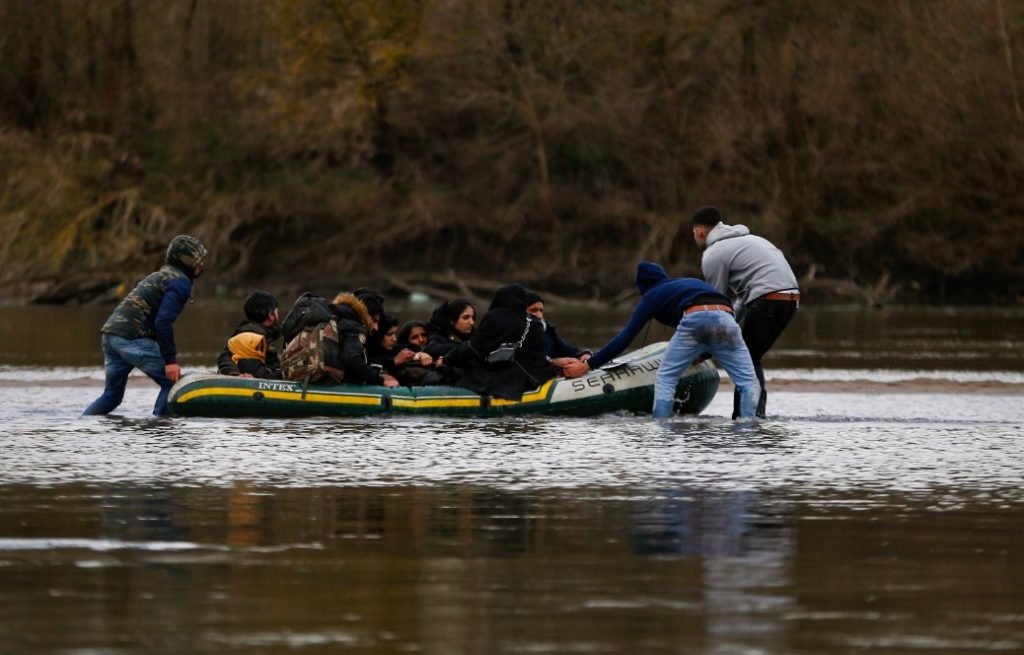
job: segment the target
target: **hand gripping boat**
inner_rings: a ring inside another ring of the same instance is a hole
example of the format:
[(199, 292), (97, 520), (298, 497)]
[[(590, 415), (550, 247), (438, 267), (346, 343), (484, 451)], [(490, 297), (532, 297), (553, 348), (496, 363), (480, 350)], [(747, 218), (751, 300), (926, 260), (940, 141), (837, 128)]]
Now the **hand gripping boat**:
[[(519, 402), (484, 396), (460, 387), (440, 386), (390, 388), (358, 385), (308, 386), (304, 391), (302, 382), (243, 378), (213, 374), (190, 375), (178, 382), (170, 391), (169, 404), (171, 413), (184, 416), (228, 417), (263, 417), (413, 415), (419, 414), (485, 416), (534, 414), (584, 416), (620, 411), (650, 413), (653, 405), (655, 377), (667, 344), (663, 341), (632, 352), (583, 377), (575, 379), (556, 378), (525, 394)], [(676, 388), (675, 411), (680, 414), (697, 414), (710, 404), (719, 386), (719, 374), (709, 360), (688, 367)]]

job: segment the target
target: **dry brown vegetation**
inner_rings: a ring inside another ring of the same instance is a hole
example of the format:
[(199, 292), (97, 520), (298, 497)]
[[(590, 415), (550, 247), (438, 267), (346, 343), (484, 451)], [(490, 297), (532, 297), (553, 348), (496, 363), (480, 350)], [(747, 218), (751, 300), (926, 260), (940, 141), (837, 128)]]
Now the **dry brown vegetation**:
[(211, 279), (226, 285), (344, 283), (448, 273), (520, 281), (555, 291), (604, 298), (628, 285), (637, 258), (659, 259), (678, 274), (697, 274), (698, 254), (689, 240), (688, 217), (699, 205), (712, 204), (781, 245), (812, 290), (875, 300), (1020, 300), (1024, 275), (1024, 116), (1021, 97), (1024, 3), (995, 0), (760, 1), (534, 2), (523, 0), (110, 0), (97, 2), (11, 0), (0, 3), (0, 270), (4, 295), (56, 299), (90, 296), (147, 271), (170, 235), (189, 230), (212, 243)]

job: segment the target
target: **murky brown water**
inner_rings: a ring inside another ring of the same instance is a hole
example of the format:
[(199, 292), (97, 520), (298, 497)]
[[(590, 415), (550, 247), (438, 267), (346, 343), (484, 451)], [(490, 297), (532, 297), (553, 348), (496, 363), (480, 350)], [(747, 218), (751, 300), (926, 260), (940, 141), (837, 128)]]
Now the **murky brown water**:
[[(0, 653), (629, 653), (1024, 652), (1024, 440), (1024, 311), (999, 309), (874, 311), (805, 309), (772, 355), (769, 377), (772, 420), (739, 429), (727, 419), (731, 400), (722, 392), (703, 415), (659, 427), (644, 417), (461, 419), (442, 418), (265, 420), (155, 419), (147, 416), (156, 387), (134, 378), (118, 417), (78, 418), (102, 379), (96, 330), (108, 311), (0, 307)], [(179, 327), (186, 370), (209, 367), (236, 312), (200, 305), (191, 307)], [(594, 346), (612, 333), (619, 316), (552, 312), (565, 337)], [(861, 379), (889, 381), (893, 386), (850, 393), (835, 383)], [(909, 382), (920, 378), (938, 383), (924, 391)], [(980, 385), (999, 383), (993, 392), (965, 393)]]

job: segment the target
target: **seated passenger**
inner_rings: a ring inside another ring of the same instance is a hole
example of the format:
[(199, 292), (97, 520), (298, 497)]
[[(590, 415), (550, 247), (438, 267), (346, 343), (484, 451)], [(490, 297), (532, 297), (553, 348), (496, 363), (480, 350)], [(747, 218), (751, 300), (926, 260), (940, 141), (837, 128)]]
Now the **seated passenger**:
[[(339, 342), (338, 364), (340, 369), (344, 371), (343, 383), (385, 386), (392, 387), (398, 386), (398, 381), (389, 373), (380, 373), (370, 365), (367, 355), (366, 347), (370, 334), (377, 330), (377, 323), (381, 316), (382, 306), (366, 295), (365, 302), (352, 293), (343, 293), (336, 295), (331, 308), (337, 323)], [(371, 314), (371, 308), (375, 313)]]
[(394, 374), (395, 368), (395, 358), (399, 351), (397, 347), (397, 319), (390, 315), (384, 314), (377, 323), (377, 330), (370, 335), (366, 348), (368, 359), (371, 365), (378, 366), (383, 371)]
[(459, 344), (468, 340), (473, 332), (475, 321), (475, 309), (471, 302), (464, 298), (457, 298), (444, 302), (436, 308), (427, 324), (428, 341), (423, 350), (436, 360), (453, 350)]
[(384, 304), (385, 300), (382, 294), (374, 289), (366, 288), (360, 288), (351, 293), (364, 304), (369, 314), (378, 324), (371, 332), (370, 337), (373, 338), (379, 329), (379, 323), (384, 316)]
[(418, 360), (405, 365), (399, 379), (402, 384), (409, 386), (419, 386), (430, 382), (428, 375), (432, 374), (432, 378), (439, 381), (443, 377), (433, 369), (438, 364), (430, 355), (423, 351), (428, 341), (427, 322), (416, 320), (410, 320), (405, 323), (398, 334), (398, 347), (403, 350), (409, 350), (419, 355)]
[(406, 322), (398, 333), (397, 338), (398, 344), (400, 348), (406, 348), (416, 352), (421, 352), (428, 342), (427, 322), (416, 320), (411, 320)]
[[(393, 375), (403, 385), (414, 386), (420, 383), (433, 364), (432, 358), (428, 354), (419, 351), (419, 347), (409, 347), (399, 342), (397, 324), (397, 319), (389, 315), (385, 314), (380, 323), (376, 338), (371, 337), (368, 352), (371, 364), (378, 365), (385, 371)], [(425, 330), (420, 329), (423, 334), (423, 343), (426, 339)]]
[(544, 313), (544, 301), (538, 294), (532, 291), (528, 291), (527, 297), (529, 304), (526, 312), (541, 322), (544, 327), (544, 335), (545, 347), (547, 355), (554, 365), (559, 367), (567, 365), (571, 360), (586, 361), (590, 356), (592, 351), (581, 349), (562, 340), (556, 331), (556, 326), (552, 323), (545, 320)]
[(275, 344), (280, 335), (278, 303), (271, 294), (261, 291), (254, 291), (246, 300), (243, 307), (246, 318), (238, 324), (218, 358), (218, 372), (222, 374), (253, 378), (281, 379), (282, 375)]
[[(528, 302), (527, 289), (518, 283), (500, 287), (495, 293), (489, 308), (468, 342), (459, 345), (445, 357), (447, 362), (465, 370), (456, 383), (479, 393), (514, 400), (521, 400), (523, 392), (536, 388), (558, 375), (560, 371), (549, 362), (545, 350), (542, 323), (526, 313)], [(498, 353), (499, 349), (505, 349), (510, 356), (505, 362)]]

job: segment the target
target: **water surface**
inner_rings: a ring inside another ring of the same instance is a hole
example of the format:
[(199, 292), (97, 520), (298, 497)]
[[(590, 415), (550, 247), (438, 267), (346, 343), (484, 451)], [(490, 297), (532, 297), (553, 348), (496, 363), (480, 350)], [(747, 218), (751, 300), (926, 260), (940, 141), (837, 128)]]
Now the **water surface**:
[[(869, 311), (840, 308), (802, 311), (769, 359), (770, 420), (742, 428), (728, 420), (732, 399), (723, 391), (704, 414), (658, 426), (645, 417), (448, 419), (424, 417), (284, 420), (159, 419), (148, 416), (156, 387), (134, 378), (118, 416), (78, 418), (102, 381), (96, 330), (109, 309), (0, 308), (0, 653), (826, 653), (873, 649), (886, 653), (1024, 652), (1024, 473), (1021, 331), (1024, 313), (998, 309)], [(179, 329), (186, 371), (208, 368), (235, 320), (234, 309), (191, 306)], [(564, 337), (595, 346), (613, 333), (622, 315), (551, 311)]]

